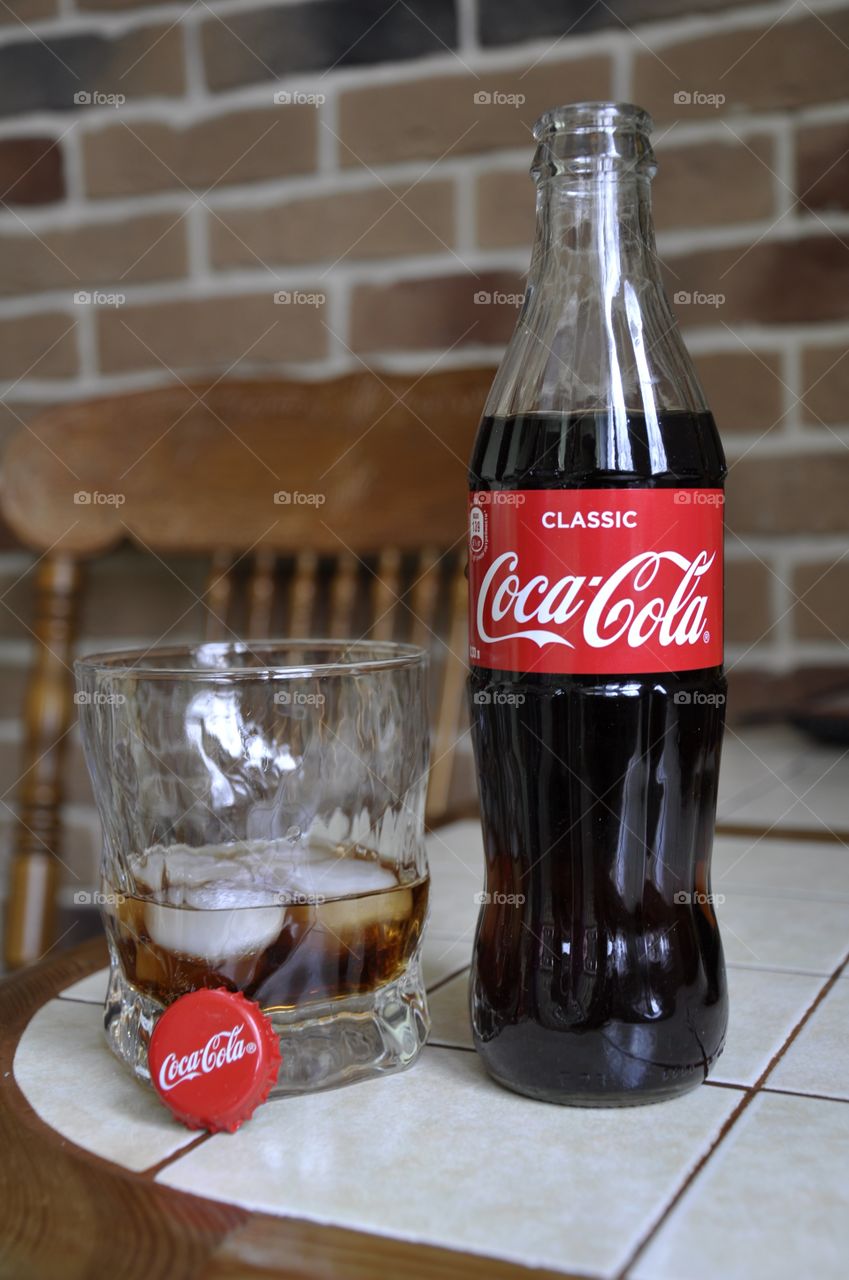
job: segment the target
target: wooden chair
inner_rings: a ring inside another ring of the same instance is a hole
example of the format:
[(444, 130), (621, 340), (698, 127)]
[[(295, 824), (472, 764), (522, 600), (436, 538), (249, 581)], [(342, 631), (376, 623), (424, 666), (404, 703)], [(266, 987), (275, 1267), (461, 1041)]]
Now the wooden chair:
[(487, 369), (430, 374), (420, 379), (359, 373), (323, 383), (281, 381), (179, 386), (48, 410), (12, 440), (4, 458), (0, 510), (21, 543), (37, 552), (34, 660), (25, 703), (26, 730), (5, 933), (6, 964), (14, 968), (41, 956), (54, 938), (64, 749), (74, 718), (72, 675), (77, 601), (84, 586), (86, 562), (128, 540), (153, 556), (196, 554), (210, 560), (205, 599), (208, 638), (326, 635), (408, 639), (430, 648), (434, 726), (428, 816), (435, 823), (447, 809), (454, 746), (460, 725), (466, 644), (465, 524), (467, 460), (492, 371)]

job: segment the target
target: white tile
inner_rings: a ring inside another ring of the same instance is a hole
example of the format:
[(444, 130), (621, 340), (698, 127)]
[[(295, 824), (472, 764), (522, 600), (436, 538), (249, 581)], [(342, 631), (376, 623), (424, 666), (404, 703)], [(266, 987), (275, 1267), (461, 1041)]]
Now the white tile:
[(178, 1123), (158, 1101), (155, 1094), (134, 1080), (109, 1052), (104, 1039), (101, 1010), (95, 1006), (55, 998), (42, 1007), (31, 1020), (19, 1042), (13, 1066), (16, 1081), (32, 1107), (48, 1125), (70, 1141), (98, 1155), (136, 1171), (151, 1167), (198, 1137)]
[(748, 893), (771, 895), (796, 895), (803, 897), (849, 898), (849, 849), (838, 843), (754, 836), (741, 838), (719, 836), (715, 839), (712, 866), (712, 889), (718, 894), (733, 888)]
[(729, 1027), (726, 1046), (710, 1077), (715, 1082), (726, 1082), (750, 1086), (758, 1079), (813, 1002), (823, 984), (823, 978), (792, 973), (784, 973), (732, 967), (727, 970), (729, 994)]
[(779, 726), (741, 731), (729, 726), (725, 730), (721, 762), (718, 807), (718, 820), (723, 821), (733, 818), (742, 807), (772, 793), (801, 768), (806, 748), (805, 740), (796, 731)]
[(729, 891), (724, 902), (716, 908), (727, 962), (745, 967), (787, 970), (806, 973), (830, 975), (842, 960), (849, 946), (849, 902), (781, 898)]
[(849, 843), (849, 814), (846, 802), (849, 784), (842, 780), (831, 783), (826, 780), (804, 795), (807, 788), (794, 779), (778, 788), (769, 795), (752, 800), (741, 806), (728, 818), (731, 822), (759, 829), (764, 828), (779, 832), (785, 829), (827, 834)]
[[(730, 1011), (728, 1036), (725, 1048), (711, 1075), (711, 1081), (749, 1086), (758, 1079), (812, 1003), (824, 983), (821, 977), (746, 969), (728, 968)], [(465, 972), (440, 988), (429, 1000), (432, 1022), (430, 1044), (467, 1048), (473, 1047), (468, 1001), (469, 972)]]
[(849, 756), (842, 748), (821, 746), (798, 734), (798, 751), (794, 757), (782, 749), (772, 750), (760, 739), (747, 734), (739, 740), (731, 773), (752, 778), (758, 769), (758, 764), (746, 767), (743, 760), (747, 753), (760, 758), (763, 775), (760, 782), (737, 788), (733, 781), (727, 783), (720, 810), (720, 821), (724, 820), (777, 829), (790, 828), (839, 834), (849, 832)]
[(849, 753), (812, 746), (808, 752), (802, 769), (790, 781), (792, 809), (781, 817), (781, 825), (790, 825), (805, 829), (844, 834), (849, 830)]
[(479, 822), (455, 822), (432, 833), (428, 838), (428, 859), (430, 866), (430, 912), (428, 928), (435, 932), (459, 937), (474, 931), (480, 908), (474, 897), (484, 887), (484, 854)]
[(427, 851), (432, 870), (466, 874), (474, 877), (483, 874), (483, 846), (480, 822), (476, 819), (455, 822), (439, 828), (429, 834), (426, 840)]
[(94, 1003), (102, 1006), (105, 1000), (109, 976), (109, 968), (103, 968), (74, 983), (58, 994), (62, 998)]
[(735, 1090), (701, 1088), (681, 1100), (649, 1107), (584, 1110), (532, 1103), (489, 1082), (477, 1055), (430, 1048), (409, 1072), (331, 1092), (278, 1100), (262, 1108), (235, 1136), (216, 1137), (162, 1170), (157, 1179), (167, 1185), (262, 1210), (511, 1259), (524, 1265), (611, 1275), (623, 1264), (648, 1222), (657, 1215), (710, 1144), (740, 1097)]
[(473, 934), (459, 938), (451, 937), (447, 938), (431, 932), (426, 932), (422, 953), (422, 969), (425, 985), (428, 990), (470, 964), (473, 944)]
[(845, 1280), (849, 1247), (849, 1193), (846, 1172), (849, 1162), (849, 1106), (843, 1103), (760, 1093), (729, 1132), (629, 1275), (634, 1280), (757, 1280), (791, 1280), (815, 1276), (820, 1280)]
[(441, 828), (429, 835), (426, 842), (431, 876), (430, 911), (423, 948), (423, 972), (428, 989), (442, 982), (470, 962), (476, 924), (480, 908), (474, 897), (481, 891), (484, 880), (483, 846), (480, 823), (476, 820), (456, 822)]
[(849, 1024), (849, 978), (837, 981), (768, 1078), (767, 1085), (770, 1089), (783, 1089), (807, 1093), (823, 1094), (849, 1100), (849, 1060), (847, 1056), (847, 1028)]
[(467, 970), (440, 988), (429, 1000), (432, 1023), (429, 1042), (436, 1045), (446, 1045), (461, 1048), (473, 1048), (468, 998), (469, 972)]

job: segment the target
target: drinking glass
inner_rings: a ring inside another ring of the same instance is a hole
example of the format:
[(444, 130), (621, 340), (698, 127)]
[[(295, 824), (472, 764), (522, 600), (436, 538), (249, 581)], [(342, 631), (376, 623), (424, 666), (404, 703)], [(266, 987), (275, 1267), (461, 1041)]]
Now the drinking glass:
[(268, 1014), (281, 1043), (282, 1061), (276, 1093), (300, 1092), (407, 1067), (421, 1051), (429, 1023), (419, 955), (428, 906), (428, 874), (423, 835), (428, 756), (425, 652), (408, 644), (308, 641), (217, 644), (93, 655), (76, 662), (82, 734), (103, 832), (101, 900), (112, 965), (105, 1007), (105, 1031), (112, 1051), (140, 1078), (148, 1080), (147, 1047), (156, 1018), (171, 1002), (192, 989), (222, 987), (242, 991)]

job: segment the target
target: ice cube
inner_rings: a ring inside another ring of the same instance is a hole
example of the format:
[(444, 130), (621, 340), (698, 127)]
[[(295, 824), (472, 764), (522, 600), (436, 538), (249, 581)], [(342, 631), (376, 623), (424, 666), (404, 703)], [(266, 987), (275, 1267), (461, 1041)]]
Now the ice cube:
[(184, 844), (169, 846), (154, 846), (133, 862), (131, 870), (141, 895), (152, 895), (175, 905), (190, 905), (203, 908), (276, 905), (289, 886), (293, 868), (301, 854), (288, 841), (255, 841), (227, 845), (191, 847)]
[(373, 860), (340, 856), (320, 858), (298, 869), (295, 878), (301, 889), (321, 904), (317, 916), (320, 925), (339, 935), (357, 933), (370, 926), (404, 920), (412, 912), (412, 895), (410, 890), (400, 885), (395, 872)]
[(145, 924), (152, 941), (170, 952), (190, 956), (213, 964), (237, 957), (260, 952), (274, 941), (281, 931), (286, 912), (282, 907), (246, 907), (206, 910), (183, 906), (164, 905), (150, 902), (145, 905)]
[(193, 847), (182, 844), (149, 848), (135, 863), (132, 869), (140, 892), (158, 899), (145, 904), (145, 923), (152, 940), (167, 950), (213, 963), (260, 951), (271, 943), (282, 930), (286, 910), (281, 904), (281, 887), (287, 885), (291, 871), (293, 849), (287, 842), (260, 841), (241, 844)]
[(324, 900), (333, 900), (358, 896), (392, 888), (398, 885), (397, 875), (391, 870), (372, 860), (340, 856), (319, 857), (294, 868), (292, 876), (293, 884), (297, 892)]

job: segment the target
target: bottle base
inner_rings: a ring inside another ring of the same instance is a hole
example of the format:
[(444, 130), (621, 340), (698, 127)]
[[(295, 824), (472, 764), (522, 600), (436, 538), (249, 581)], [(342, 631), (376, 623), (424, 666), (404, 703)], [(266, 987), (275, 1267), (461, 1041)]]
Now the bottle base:
[(708, 1076), (693, 1078), (663, 1090), (639, 1091), (624, 1091), (605, 1093), (578, 1092), (574, 1093), (522, 1085), (499, 1076), (487, 1067), (488, 1074), (496, 1083), (514, 1093), (535, 1101), (569, 1107), (592, 1109), (603, 1108), (639, 1107), (673, 1100), (699, 1087)]
[[(602, 1087), (588, 1075), (570, 1080), (558, 1071), (556, 1084), (553, 1071), (538, 1072), (544, 1078), (536, 1083), (527, 1078), (529, 1062), (525, 1062), (525, 1080), (503, 1074), (504, 1062), (496, 1064), (486, 1042), (477, 1041), (475, 1046), (490, 1077), (501, 1086), (513, 1092), (537, 1101), (572, 1107), (602, 1108), (640, 1106), (672, 1100), (697, 1088), (707, 1080), (725, 1045), (724, 1033), (716, 1049), (708, 1056), (698, 1062), (675, 1068), (656, 1067), (627, 1079), (613, 1077)], [(644, 1067), (650, 1066), (649, 1060), (644, 1058)]]
[[(405, 1069), (415, 1061), (425, 1044), (430, 1022), (418, 960), (414, 960), (400, 978), (369, 993), (300, 1009), (266, 1011), (279, 1038), (282, 1059), (278, 1078), (270, 1097), (310, 1092)], [(140, 1082), (151, 1086), (146, 1050), (155, 1024), (165, 1006), (128, 982), (118, 964), (113, 962), (104, 1011), (104, 1025), (107, 1042), (112, 1052)]]

